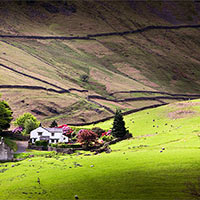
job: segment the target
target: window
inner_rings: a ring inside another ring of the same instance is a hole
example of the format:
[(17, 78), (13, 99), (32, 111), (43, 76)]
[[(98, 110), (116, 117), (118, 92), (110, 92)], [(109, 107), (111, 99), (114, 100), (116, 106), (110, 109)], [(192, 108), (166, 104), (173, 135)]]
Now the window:
[(52, 133), (52, 136), (56, 135), (54, 134), (56, 133)]
[(38, 132), (38, 135), (41, 136), (42, 136), (42, 132)]
[(58, 143), (58, 139), (57, 138), (56, 143)]
[(54, 139), (52, 139), (51, 142), (54, 143)]

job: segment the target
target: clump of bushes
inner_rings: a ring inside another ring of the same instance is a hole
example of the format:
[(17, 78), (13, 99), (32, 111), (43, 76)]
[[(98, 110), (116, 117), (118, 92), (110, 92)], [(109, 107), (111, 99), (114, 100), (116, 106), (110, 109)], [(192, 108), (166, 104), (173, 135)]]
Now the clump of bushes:
[(112, 141), (114, 138), (112, 135), (105, 135), (101, 137), (102, 140), (106, 142)]
[(98, 135), (98, 137), (102, 137), (100, 136), (106, 131), (98, 127), (94, 127), (93, 129), (92, 127), (92, 131)]
[(47, 147), (48, 146), (48, 142), (43, 140), (39, 141), (36, 141), (35, 144), (37, 146), (43, 146)]

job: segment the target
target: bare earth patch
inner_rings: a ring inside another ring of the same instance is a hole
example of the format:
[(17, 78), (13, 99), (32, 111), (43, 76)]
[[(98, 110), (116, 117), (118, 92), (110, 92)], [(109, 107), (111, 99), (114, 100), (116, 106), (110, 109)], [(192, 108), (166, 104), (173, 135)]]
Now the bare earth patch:
[(180, 102), (173, 104), (177, 107), (181, 108), (191, 106), (200, 106), (200, 102)]
[(145, 85), (150, 86), (148, 87), (152, 87), (154, 88), (159, 87), (158, 85), (154, 83), (149, 80), (144, 76), (142, 74), (140, 71), (130, 66), (130, 64), (124, 63), (115, 63), (114, 66), (116, 66), (118, 70), (130, 76), (135, 79), (140, 81), (141, 82)]
[(93, 54), (98, 57), (101, 58), (105, 56), (106, 55), (113, 55), (113, 52), (105, 47), (101, 44), (97, 42), (92, 41), (94, 42), (90, 43), (92, 42), (87, 42), (83, 41), (85, 42), (80, 43), (82, 42), (76, 43), (74, 44), (74, 48), (83, 50), (84, 51), (88, 53)]
[(178, 111), (170, 112), (168, 115), (168, 117), (172, 119), (176, 119), (188, 117), (197, 113), (195, 111), (187, 110), (176, 110)]

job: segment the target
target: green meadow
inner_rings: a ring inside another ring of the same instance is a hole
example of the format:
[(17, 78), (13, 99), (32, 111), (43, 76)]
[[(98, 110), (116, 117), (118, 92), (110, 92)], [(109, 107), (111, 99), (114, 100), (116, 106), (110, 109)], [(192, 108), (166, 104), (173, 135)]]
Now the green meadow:
[[(174, 103), (161, 107), (142, 111), (124, 117), (127, 127), (134, 137), (110, 146), (113, 151), (109, 154), (104, 153), (96, 155), (90, 152), (77, 152), (72, 155), (60, 155), (53, 152), (31, 152), (17, 155), (15, 156), (20, 158), (29, 154), (34, 156), (18, 162), (0, 163), (0, 199), (74, 199), (75, 195), (78, 195), (79, 199), (118, 199), (153, 200), (157, 199), (180, 200), (188, 200), (193, 198), (188, 191), (188, 183), (196, 184), (199, 177), (200, 163), (200, 100), (195, 101)], [(112, 120), (95, 125), (108, 130), (112, 125)], [(88, 129), (94, 126), (87, 126)]]

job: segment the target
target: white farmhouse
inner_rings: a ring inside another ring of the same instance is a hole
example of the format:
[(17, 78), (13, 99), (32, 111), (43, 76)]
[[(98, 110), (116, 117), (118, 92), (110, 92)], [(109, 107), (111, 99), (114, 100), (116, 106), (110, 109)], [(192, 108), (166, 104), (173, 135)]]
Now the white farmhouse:
[(56, 143), (60, 142), (64, 143), (68, 143), (68, 139), (69, 140), (67, 136), (63, 135), (63, 129), (61, 128), (47, 128), (39, 127), (31, 131), (30, 136), (30, 140), (32, 144), (33, 142), (33, 144), (37, 141), (39, 141), (44, 140), (49, 142), (50, 143)]

